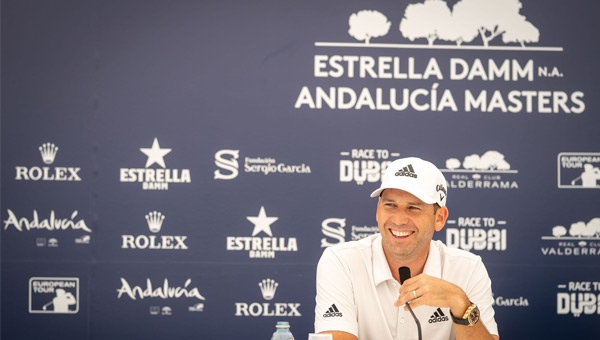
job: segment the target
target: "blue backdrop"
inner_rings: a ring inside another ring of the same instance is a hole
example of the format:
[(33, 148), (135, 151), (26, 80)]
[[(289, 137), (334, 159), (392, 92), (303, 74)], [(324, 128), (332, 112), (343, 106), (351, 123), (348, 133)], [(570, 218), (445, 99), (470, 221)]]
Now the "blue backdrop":
[(297, 340), (313, 331), (316, 263), (325, 247), (376, 233), (375, 199), (369, 198), (389, 161), (414, 155), (431, 161), (443, 170), (449, 185), (449, 222), (434, 238), (482, 256), (492, 279), (500, 334), (505, 339), (553, 338), (588, 339), (600, 337), (600, 208), (600, 154), (598, 90), (598, 3), (594, 1), (491, 0), (427, 1), (76, 1), (2, 0), (1, 5), (1, 339), (231, 339), (236, 338), (269, 339), (276, 321), (288, 320)]

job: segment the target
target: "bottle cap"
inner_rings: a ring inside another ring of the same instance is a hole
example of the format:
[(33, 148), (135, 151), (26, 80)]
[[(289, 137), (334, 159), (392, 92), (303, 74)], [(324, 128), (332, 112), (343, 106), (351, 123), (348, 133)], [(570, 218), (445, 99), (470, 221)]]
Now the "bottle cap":
[(276, 325), (276, 328), (289, 328), (290, 326), (288, 321), (278, 321)]

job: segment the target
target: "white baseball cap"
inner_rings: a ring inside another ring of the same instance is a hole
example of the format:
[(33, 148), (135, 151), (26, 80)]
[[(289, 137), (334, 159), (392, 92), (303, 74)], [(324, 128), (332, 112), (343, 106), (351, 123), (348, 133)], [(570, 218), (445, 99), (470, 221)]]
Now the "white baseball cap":
[(446, 205), (447, 193), (447, 183), (441, 171), (433, 163), (414, 157), (409, 157), (396, 160), (389, 164), (383, 176), (381, 186), (370, 195), (372, 197), (377, 197), (386, 189), (399, 189), (410, 193), (418, 198), (422, 201), (428, 204), (432, 204), (436, 203), (442, 207)]

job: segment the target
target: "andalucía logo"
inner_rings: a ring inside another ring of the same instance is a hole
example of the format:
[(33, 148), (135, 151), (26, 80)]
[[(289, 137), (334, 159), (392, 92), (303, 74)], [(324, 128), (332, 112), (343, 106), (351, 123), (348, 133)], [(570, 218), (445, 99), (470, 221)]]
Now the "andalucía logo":
[[(43, 167), (35, 166), (31, 167), (23, 166), (15, 166), (16, 171), (15, 180), (32, 181), (71, 181), (69, 182), (76, 181), (78, 182), (82, 180), (79, 173), (81, 169), (80, 167), (42, 166)], [(39, 149), (43, 163), (49, 165), (53, 164), (59, 148), (53, 143), (48, 142), (41, 145)]]
[(78, 313), (79, 307), (79, 278), (71, 277), (32, 277), (29, 281), (29, 313), (60, 314), (74, 314)]
[(192, 281), (189, 277), (184, 283), (183, 286), (172, 286), (166, 277), (161, 284), (154, 286), (149, 278), (146, 279), (146, 286), (132, 286), (125, 278), (121, 278), (121, 287), (117, 290), (118, 294), (117, 298), (119, 299), (123, 296), (129, 297), (132, 300), (151, 298), (169, 299), (192, 298), (205, 301), (205, 297), (201, 295), (201, 294), (198, 288), (191, 285)]
[(587, 222), (579, 221), (572, 223), (568, 229), (565, 226), (559, 225), (552, 227), (552, 236), (542, 236), (542, 240), (548, 245), (541, 248), (542, 254), (546, 256), (552, 255), (557, 256), (596, 256), (600, 255), (600, 218), (593, 218)]
[(90, 233), (92, 232), (83, 219), (77, 217), (78, 213), (76, 210), (71, 214), (70, 218), (62, 218), (55, 214), (54, 210), (50, 211), (48, 218), (40, 219), (37, 210), (33, 210), (32, 218), (31, 220), (26, 217), (19, 217), (10, 209), (8, 209), (8, 218), (2, 222), (4, 222), (4, 230), (12, 227), (20, 232), (25, 231), (46, 230), (50, 231), (75, 230), (81, 230)]
[(600, 153), (596, 152), (592, 153), (574, 152), (563, 152), (558, 155), (558, 188), (575, 189), (600, 189)]
[[(235, 302), (235, 316), (239, 316), (248, 317), (246, 316), (258, 317), (273, 316), (280, 317), (284, 316), (289, 317), (301, 317), (302, 315), (299, 310), (301, 303), (277, 302), (254, 302), (250, 303), (244, 302)], [(273, 300), (277, 289), (279, 285), (274, 279), (267, 278), (259, 282), (260, 291), (264, 300), (269, 301)]]
[[(187, 250), (188, 246), (185, 243), (187, 236), (173, 235), (143, 235), (122, 235), (122, 244), (121, 248), (126, 249), (149, 249), (172, 250)], [(145, 217), (149, 231), (154, 234), (159, 233), (162, 227), (165, 217), (161, 212), (153, 211), (148, 213)]]
[(214, 179), (229, 180), (236, 178), (242, 170), (244, 173), (265, 175), (278, 174), (311, 174), (311, 169), (309, 165), (305, 164), (289, 164), (278, 162), (275, 158), (269, 157), (243, 157), (243, 168), (241, 171), (239, 162), (240, 154), (240, 150), (222, 149), (215, 153), (215, 165), (220, 169), (214, 170)]
[(446, 169), (439, 169), (446, 174), (446, 179), (450, 188), (467, 189), (519, 189), (518, 182), (514, 179), (514, 175), (518, 174), (518, 170), (512, 169), (511, 164), (506, 161), (504, 155), (498, 151), (490, 150), (481, 155), (474, 154), (464, 157), (462, 162), (456, 158), (451, 158), (446, 160)]
[(391, 152), (386, 149), (355, 148), (348, 151), (340, 152), (340, 156), (344, 159), (340, 159), (339, 176), (340, 182), (354, 182), (358, 185), (362, 185), (366, 182), (371, 183), (376, 183), (380, 181), (388, 165), (401, 155), (397, 152)]
[[(176, 183), (191, 183), (190, 169), (171, 169), (166, 167), (164, 157), (172, 151), (171, 148), (161, 148), (158, 139), (155, 138), (151, 147), (138, 149), (148, 157), (144, 168), (120, 168), (120, 182), (135, 182), (142, 183), (142, 190), (168, 190), (169, 184)], [(155, 164), (161, 168), (152, 167)]]

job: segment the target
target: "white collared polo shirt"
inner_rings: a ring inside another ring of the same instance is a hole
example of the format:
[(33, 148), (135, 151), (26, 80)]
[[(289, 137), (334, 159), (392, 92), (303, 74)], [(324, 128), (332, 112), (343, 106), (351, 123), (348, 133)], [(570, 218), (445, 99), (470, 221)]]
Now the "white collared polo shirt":
[[(344, 243), (325, 249), (317, 267), (317, 289), (315, 313), (315, 332), (332, 331), (343, 331), (356, 335), (358, 339), (373, 340), (418, 339), (417, 326), (410, 312), (393, 305), (397, 299), (400, 285), (392, 276), (383, 251), (381, 235), (377, 234), (361, 240)], [(498, 335), (497, 325), (494, 319), (493, 300), (490, 279), (480, 257), (462, 250), (449, 248), (439, 241), (431, 241), (430, 251), (424, 269), (425, 274), (448, 281), (462, 288), (472, 302), (478, 305), (481, 314), (480, 320), (490, 333)], [(449, 308), (441, 308), (421, 305), (413, 310), (421, 325), (423, 339), (454, 339), (453, 323)]]

